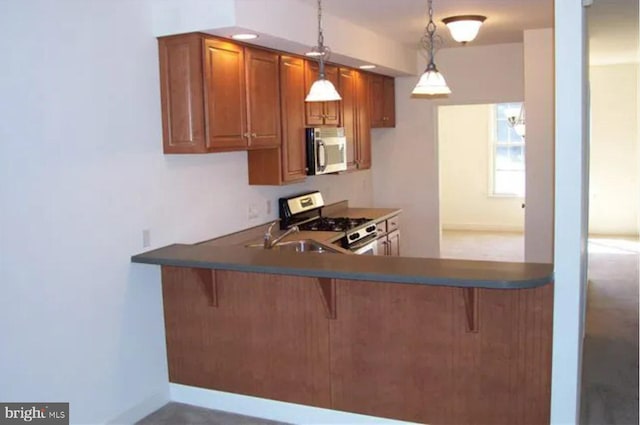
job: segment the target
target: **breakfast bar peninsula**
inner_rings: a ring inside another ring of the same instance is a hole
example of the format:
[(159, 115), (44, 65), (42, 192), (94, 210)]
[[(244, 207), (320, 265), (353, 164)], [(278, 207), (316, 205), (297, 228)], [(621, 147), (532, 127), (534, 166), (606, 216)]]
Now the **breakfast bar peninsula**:
[(261, 249), (240, 244), (227, 246), (205, 243), (193, 245), (172, 245), (131, 257), (133, 262), (161, 265), (169, 379), (174, 383), (332, 409), (431, 424), (549, 424), (553, 293), (551, 264), (507, 263), (382, 256), (364, 256), (342, 253)]

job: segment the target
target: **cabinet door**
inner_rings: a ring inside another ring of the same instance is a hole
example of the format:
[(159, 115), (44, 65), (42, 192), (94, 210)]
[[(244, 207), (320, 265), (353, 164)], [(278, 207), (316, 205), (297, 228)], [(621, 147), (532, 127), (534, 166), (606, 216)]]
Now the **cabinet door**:
[(384, 121), (384, 81), (382, 76), (378, 75), (370, 75), (369, 78), (370, 106), (371, 116), (371, 127), (373, 128), (384, 127), (385, 122)]
[(357, 118), (356, 149), (357, 165), (358, 169), (367, 169), (371, 168), (371, 124), (370, 111), (369, 92), (368, 75), (361, 72), (356, 72), (356, 83), (357, 90), (356, 94), (357, 100)]
[(387, 235), (388, 247), (387, 255), (392, 256), (400, 256), (400, 232), (397, 230), (392, 232)]
[(248, 144), (247, 131), (246, 100), (246, 91), (243, 47), (220, 40), (208, 39), (205, 43), (205, 100), (207, 120), (207, 147), (210, 152), (218, 149), (227, 150), (246, 148)]
[[(306, 102), (306, 126), (322, 126), (320, 125), (336, 126), (340, 126), (340, 102), (337, 101), (333, 102)], [(312, 85), (319, 78), (319, 66), (317, 62), (313, 61), (305, 61), (305, 97)], [(334, 66), (325, 65), (325, 78), (333, 83), (340, 93), (338, 73), (338, 68)]]
[[(324, 124), (330, 126), (341, 126), (342, 124), (340, 120), (340, 101), (335, 101), (333, 102), (323, 102), (324, 106)], [(332, 82), (342, 97), (341, 89), (339, 82), (338, 68), (334, 66), (326, 65), (325, 68), (325, 73), (326, 79)]]
[(389, 255), (387, 254), (388, 246), (387, 237), (385, 236), (378, 238), (377, 240), (377, 255)]
[(299, 58), (282, 56), (280, 64), (282, 120), (282, 181), (289, 182), (304, 179), (306, 175), (305, 117), (305, 108), (304, 99), (306, 95), (304, 81), (304, 60)]
[(271, 52), (249, 48), (245, 48), (245, 59), (247, 97), (249, 143), (249, 147), (280, 147), (280, 98), (279, 75), (279, 56)]
[(356, 117), (356, 72), (352, 70), (340, 68), (339, 73), (339, 81), (340, 93), (342, 98), (341, 121), (345, 130), (345, 134), (347, 142), (347, 168), (350, 170), (356, 169), (358, 164), (357, 155), (357, 140)]
[(384, 124), (383, 127), (395, 127), (395, 79), (390, 77), (383, 77), (383, 99), (384, 103), (383, 110), (384, 110), (383, 119)]
[(163, 38), (159, 40), (160, 75), (163, 124), (163, 141), (164, 153), (195, 153), (206, 152), (205, 139), (205, 129), (202, 68), (202, 36), (196, 35)]

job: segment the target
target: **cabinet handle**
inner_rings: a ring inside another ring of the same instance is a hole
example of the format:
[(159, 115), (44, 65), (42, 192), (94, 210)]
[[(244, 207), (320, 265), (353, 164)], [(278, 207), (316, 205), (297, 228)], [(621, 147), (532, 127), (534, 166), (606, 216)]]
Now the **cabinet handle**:
[(250, 137), (250, 133), (249, 132), (245, 132), (243, 135), (244, 138), (248, 138)]
[(251, 137), (256, 138), (257, 137), (257, 133), (251, 133)]

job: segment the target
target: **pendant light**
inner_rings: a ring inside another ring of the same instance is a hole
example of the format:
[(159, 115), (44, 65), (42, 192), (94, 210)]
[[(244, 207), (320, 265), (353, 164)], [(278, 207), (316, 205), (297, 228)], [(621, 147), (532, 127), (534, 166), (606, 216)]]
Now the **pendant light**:
[(317, 57), (319, 64), (319, 78), (313, 83), (304, 101), (309, 102), (338, 101), (342, 99), (332, 83), (326, 79), (325, 72), (325, 61), (329, 57), (330, 49), (324, 45), (324, 39), (322, 27), (322, 13), (321, 0), (318, 0), (318, 45), (314, 47), (308, 55), (309, 56)]
[(436, 26), (433, 20), (433, 11), (432, 0), (428, 0), (428, 8), (429, 22), (425, 29), (425, 33), (421, 40), (421, 46), (427, 50), (429, 62), (425, 71), (420, 78), (412, 93), (414, 95), (444, 95), (452, 93), (444, 78), (435, 65), (434, 58), (436, 47), (442, 45), (442, 40), (439, 36), (435, 35), (436, 30)]
[(476, 15), (462, 15), (445, 18), (441, 21), (446, 24), (450, 31), (451, 35), (454, 40), (463, 44), (463, 45), (470, 41), (474, 40), (478, 33), (481, 25), (486, 20), (486, 16)]

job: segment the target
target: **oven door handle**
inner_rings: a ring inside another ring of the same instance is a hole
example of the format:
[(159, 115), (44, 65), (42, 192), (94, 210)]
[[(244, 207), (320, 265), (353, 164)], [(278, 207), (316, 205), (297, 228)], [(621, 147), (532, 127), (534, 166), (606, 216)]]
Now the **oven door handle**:
[(377, 236), (375, 233), (361, 240), (356, 243), (349, 246), (349, 249), (353, 251), (357, 250), (366, 246), (377, 240)]
[(326, 169), (327, 163), (327, 156), (325, 143), (321, 140), (317, 140), (317, 166), (319, 171), (323, 171)]

